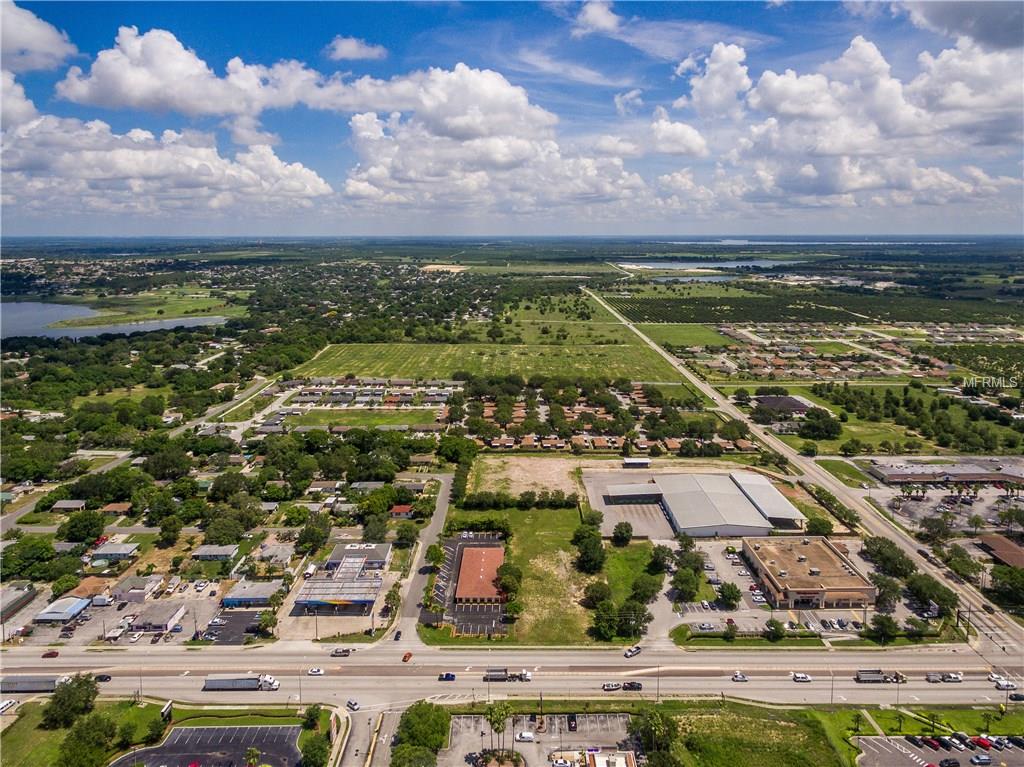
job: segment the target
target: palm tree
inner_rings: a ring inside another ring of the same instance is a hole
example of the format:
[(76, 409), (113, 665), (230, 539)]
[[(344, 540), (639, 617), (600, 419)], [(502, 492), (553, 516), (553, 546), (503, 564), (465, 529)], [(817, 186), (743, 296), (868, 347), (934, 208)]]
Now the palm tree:
[(255, 767), (259, 762), (261, 758), (261, 750), (255, 747), (249, 747), (246, 752), (245, 761), (247, 767)]

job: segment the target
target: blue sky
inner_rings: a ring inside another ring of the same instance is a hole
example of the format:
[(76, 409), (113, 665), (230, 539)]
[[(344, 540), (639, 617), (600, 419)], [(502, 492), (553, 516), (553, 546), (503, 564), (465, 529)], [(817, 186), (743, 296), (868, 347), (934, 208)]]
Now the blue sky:
[(1020, 233), (1021, 229), (1021, 124), (1024, 114), (1021, 4), (1006, 3), (369, 3), (17, 3), (3, 2), (3, 227), (8, 234), (406, 234)]

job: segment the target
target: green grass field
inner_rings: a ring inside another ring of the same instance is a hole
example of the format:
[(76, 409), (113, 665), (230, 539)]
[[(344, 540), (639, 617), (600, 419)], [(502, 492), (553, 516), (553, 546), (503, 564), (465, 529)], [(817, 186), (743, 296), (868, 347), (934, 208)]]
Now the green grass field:
[(502, 375), (515, 373), (526, 377), (535, 374), (607, 378), (625, 377), (634, 380), (674, 382), (680, 380), (680, 376), (667, 361), (646, 346), (634, 345), (608, 346), (580, 345), (557, 346), (481, 344), (344, 344), (329, 346), (315, 359), (295, 369), (294, 374), (299, 377), (342, 376), (350, 373), (359, 376), (398, 377), (423, 379), (447, 378), (459, 370), (479, 375)]
[(665, 324), (653, 323), (649, 324), (641, 324), (637, 326), (643, 333), (659, 344), (667, 344), (677, 347), (700, 346), (715, 346), (733, 344), (735, 341), (719, 333), (711, 327), (706, 325), (691, 323)]
[(79, 407), (85, 403), (107, 403), (112, 404), (123, 399), (128, 399), (134, 401), (140, 401), (148, 396), (162, 396), (168, 399), (173, 392), (170, 386), (151, 388), (139, 385), (129, 389), (123, 388), (118, 388), (102, 394), (97, 393), (89, 395), (75, 397), (72, 402), (73, 407)]
[(847, 344), (839, 341), (823, 341), (821, 342), (812, 342), (808, 344), (814, 348), (818, 354), (833, 354), (841, 355), (853, 353), (854, 349)]
[(821, 459), (816, 462), (849, 487), (860, 488), (863, 483), (871, 487), (875, 486), (875, 482), (853, 465), (843, 460), (837, 459)]
[[(521, 568), (524, 575), (519, 599), (525, 605), (525, 611), (513, 627), (507, 642), (529, 645), (593, 644), (587, 632), (591, 616), (579, 603), (586, 584), (592, 579), (574, 569), (575, 549), (570, 542), (573, 532), (580, 522), (576, 509), (535, 509), (527, 511), (512, 510), (487, 512), (450, 511), (448, 520), (491, 518), (508, 518), (515, 531), (507, 553), (508, 560)], [(486, 642), (486, 638), (479, 640), (446, 639), (440, 632), (420, 632), (425, 641), (456, 644)]]
[[(43, 705), (38, 703), (24, 703), (17, 709), (18, 717), (17, 721), (5, 728), (0, 736), (0, 767), (58, 767), (60, 745), (67, 733), (67, 729), (45, 730), (41, 728)], [(151, 703), (141, 707), (128, 702), (108, 702), (102, 701), (97, 703), (95, 710), (109, 716), (117, 726), (128, 720), (135, 725), (135, 743), (142, 742), (150, 722), (159, 718), (160, 706)], [(111, 751), (108, 756), (112, 758), (115, 752)]]
[(631, 592), (632, 585), (637, 576), (644, 572), (650, 559), (653, 544), (647, 541), (638, 541), (624, 547), (606, 546), (607, 557), (603, 571), (612, 592), (612, 599), (618, 604), (624, 602)]
[(317, 426), (346, 425), (358, 427), (374, 427), (380, 425), (405, 425), (434, 423), (436, 408), (418, 408), (416, 409), (390, 410), (334, 409), (312, 409), (300, 415), (286, 417), (286, 423), (291, 426)]
[[(63, 302), (85, 305), (100, 313), (90, 317), (71, 319), (55, 323), (54, 327), (79, 327), (201, 316), (241, 317), (247, 313), (247, 307), (240, 304), (228, 303), (226, 299), (212, 294), (210, 289), (187, 286), (161, 289), (132, 295), (64, 297)], [(242, 297), (249, 291), (228, 291), (231, 295)]]

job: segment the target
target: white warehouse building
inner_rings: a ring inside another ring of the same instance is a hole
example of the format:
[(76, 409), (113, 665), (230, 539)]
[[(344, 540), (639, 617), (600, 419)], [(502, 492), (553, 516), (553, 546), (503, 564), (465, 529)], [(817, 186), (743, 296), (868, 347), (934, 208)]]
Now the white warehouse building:
[(675, 533), (685, 533), (693, 537), (727, 537), (768, 536), (775, 527), (802, 530), (807, 519), (764, 476), (751, 472), (738, 471), (727, 474), (656, 474), (647, 482), (607, 486), (606, 497), (609, 504), (632, 504), (655, 503), (660, 505)]

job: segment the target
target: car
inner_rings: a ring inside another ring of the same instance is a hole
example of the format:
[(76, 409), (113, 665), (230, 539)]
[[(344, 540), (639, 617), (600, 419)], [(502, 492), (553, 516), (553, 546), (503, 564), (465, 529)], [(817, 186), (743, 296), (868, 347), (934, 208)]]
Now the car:
[(705, 563), (702, 568), (706, 571), (712, 572), (715, 570), (715, 566), (713, 564), (709, 563)]
[(792, 678), (794, 682), (803, 683), (808, 683), (813, 681), (812, 677), (806, 673), (798, 672), (793, 672)]
[(201, 592), (205, 590), (209, 584), (209, 582), (205, 580), (200, 580), (194, 583), (194, 587), (197, 592)]
[(117, 605), (116, 610), (119, 611), (123, 611), (128, 606), (128, 602), (126, 601), (122, 601)]
[(953, 748), (953, 741), (949, 738), (945, 736), (936, 736), (936, 738), (945, 750), (949, 750)]
[(451, 672), (445, 672), (438, 675), (438, 681), (445, 682), (451, 682), (456, 680), (456, 675)]
[(764, 596), (755, 594), (751, 598), (753, 603), (760, 604), (766, 603), (766, 600)]
[(706, 600), (702, 600), (701, 603), (701, 607), (706, 610), (710, 609), (710, 605), (708, 601)]
[(961, 673), (957, 672), (947, 672), (942, 675), (942, 681), (949, 683), (962, 683), (963, 677)]
[(988, 750), (992, 748), (992, 743), (987, 738), (980, 736), (975, 737), (970, 740), (975, 745), (985, 750)]
[(955, 758), (943, 758), (939, 763), (938, 767), (961, 767), (961, 764), (959, 760)]
[(59, 634), (59, 639), (65, 640), (73, 638), (73, 634), (70, 632), (63, 632)]
[(744, 568), (742, 568), (737, 571), (737, 575), (740, 576), (749, 576), (749, 572)]
[(993, 671), (988, 674), (988, 681), (993, 682), (998, 682), (1004, 679), (1003, 675), (1002, 675)]
[(1011, 693), (1008, 700), (1016, 702), (1020, 702), (1024, 701), (1024, 693)]
[(357, 711), (360, 709), (360, 705), (357, 701), (353, 699), (349, 699), (346, 704), (347, 708), (352, 711)]
[(403, 631), (399, 630), (394, 634), (394, 641), (400, 641), (402, 636), (402, 632)]
[(731, 680), (735, 682), (741, 683), (749, 681), (749, 679), (746, 675), (739, 671), (737, 671), (732, 675)]
[(576, 732), (578, 727), (578, 722), (576, 713), (571, 713), (567, 715), (567, 726), (570, 732)]
[(791, 621), (786, 622), (786, 627), (790, 630), (794, 630), (798, 629), (799, 625), (796, 621)]
[(726, 619), (726, 624), (731, 625), (735, 625), (735, 622), (733, 618), (730, 617)]
[(1018, 736), (1008, 736), (1008, 741), (1018, 748), (1024, 748), (1024, 737)]
[(930, 748), (937, 751), (941, 748), (941, 744), (935, 737), (926, 736), (922, 738), (923, 743)]
[(914, 746), (919, 748), (923, 746), (923, 742), (921, 738), (915, 735), (906, 735), (905, 739)]
[(130, 641), (132, 643), (136, 643), (143, 637), (143, 632), (136, 632), (131, 636)]
[(982, 603), (982, 607), (987, 613), (991, 614), (995, 614), (995, 609), (991, 604), (987, 603)]
[(859, 631), (863, 629), (864, 624), (857, 620), (852, 620), (850, 624), (854, 630)]
[(971, 765), (989, 765), (993, 764), (991, 756), (987, 754), (977, 754), (972, 756), (969, 761)]
[(59, 651), (55, 650), (48, 650), (42, 654), (41, 658), (55, 658), (59, 656)]
[(183, 626), (180, 624), (175, 624), (171, 629), (171, 633), (181, 633), (183, 630)]
[(1005, 691), (1011, 691), (1017, 689), (1016, 683), (1006, 679), (1002, 679), (995, 683), (995, 689)]
[(698, 630), (703, 631), (712, 631), (714, 628), (712, 624), (705, 622), (698, 624)]
[(155, 644), (159, 643), (159, 642), (162, 637), (162, 632), (159, 632), (154, 634), (150, 641), (151, 641), (151, 644)]
[(554, 759), (551, 763), (553, 767), (571, 767), (571, 762), (565, 759), (558, 758), (560, 759)]
[(413, 655), (411, 652), (406, 652), (402, 657), (402, 663), (406, 663), (410, 661)]
[(836, 621), (837, 625), (838, 623), (839, 628), (844, 629), (848, 626), (848, 622), (845, 619), (841, 618)]
[(348, 648), (335, 648), (330, 653), (331, 657), (349, 657), (352, 651)]
[(534, 733), (529, 731), (523, 731), (516, 734), (515, 739), (518, 742), (535, 742), (536, 738)]
[(324, 676), (325, 674), (324, 670), (318, 667), (314, 667), (307, 670), (307, 675), (312, 676)]
[(602, 684), (602, 690), (606, 692), (617, 691), (623, 687), (620, 683), (609, 682)]
[(642, 649), (640, 646), (633, 646), (624, 651), (624, 657), (629, 658), (635, 657), (641, 653)]
[(210, 626), (222, 626), (227, 624), (226, 620), (218, 617), (214, 617), (209, 623)]
[(642, 691), (643, 687), (642, 683), (637, 681), (630, 681), (622, 683), (622, 691)]
[(180, 585), (178, 589), (179, 593), (182, 593), (187, 591), (190, 585), (186, 582)]

